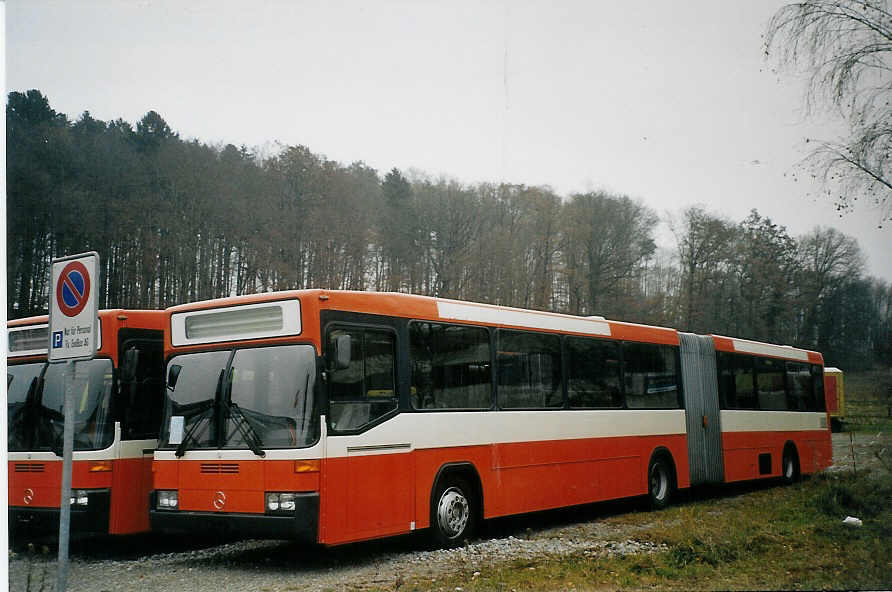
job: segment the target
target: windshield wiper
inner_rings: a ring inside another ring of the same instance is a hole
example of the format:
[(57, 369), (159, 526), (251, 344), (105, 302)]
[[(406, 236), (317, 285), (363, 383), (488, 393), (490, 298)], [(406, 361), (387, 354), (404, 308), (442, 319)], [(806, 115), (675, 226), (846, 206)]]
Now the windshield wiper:
[(188, 442), (200, 424), (211, 415), (216, 407), (216, 403), (221, 395), (222, 386), (225, 369), (221, 369), (217, 381), (214, 398), (189, 405), (190, 409), (187, 418), (184, 413), (184, 422), (188, 419), (195, 419), (191, 426), (185, 433), (182, 440), (174, 452), (177, 457), (182, 457), (185, 453)]
[[(230, 401), (228, 405), (230, 412), (230, 417), (237, 415), (239, 419), (236, 420), (236, 427), (244, 440), (255, 454), (261, 457), (265, 457), (265, 452), (261, 446), (262, 443), (255, 429), (251, 425), (240, 407), (234, 402)], [(235, 414), (231, 413), (235, 410)]]
[[(37, 428), (39, 437), (41, 427), (48, 425), (53, 434), (51, 439), (50, 450), (56, 455), (60, 457), (64, 457), (64, 415), (57, 411), (41, 406), (35, 409), (38, 427)], [(56, 429), (57, 424), (60, 429)]]
[(53, 443), (49, 446), (52, 453), (61, 458), (64, 458), (64, 434), (60, 434), (53, 438)]
[(209, 418), (211, 410), (213, 412), (214, 400), (208, 400), (205, 408), (199, 412), (197, 410), (189, 417), (194, 420), (191, 424), (189, 428), (185, 433), (180, 443), (174, 452), (177, 457), (182, 457), (185, 453), (187, 444), (203, 421)]

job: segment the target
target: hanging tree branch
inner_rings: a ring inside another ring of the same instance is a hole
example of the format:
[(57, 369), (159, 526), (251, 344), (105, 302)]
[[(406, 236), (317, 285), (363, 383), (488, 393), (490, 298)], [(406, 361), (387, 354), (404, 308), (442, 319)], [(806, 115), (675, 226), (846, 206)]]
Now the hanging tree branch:
[(770, 20), (765, 36), (765, 58), (776, 60), (780, 68), (806, 73), (808, 83), (805, 95), (806, 109), (811, 112), (824, 108), (838, 112), (848, 121), (849, 136), (841, 141), (813, 140), (817, 146), (802, 163), (824, 181), (825, 190), (841, 211), (851, 210), (858, 199), (864, 197), (879, 210), (880, 224), (892, 218), (892, 166), (890, 162), (892, 122), (892, 17), (887, 0), (808, 0), (783, 6)]

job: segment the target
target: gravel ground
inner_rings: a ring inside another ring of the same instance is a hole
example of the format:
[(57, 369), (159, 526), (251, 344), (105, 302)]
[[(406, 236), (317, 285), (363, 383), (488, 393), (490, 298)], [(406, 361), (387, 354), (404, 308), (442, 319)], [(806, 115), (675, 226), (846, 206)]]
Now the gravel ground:
[[(536, 528), (524, 528), (520, 519), (504, 519), (487, 528), (490, 536), (461, 548), (446, 550), (425, 550), (421, 537), (411, 536), (328, 549), (299, 546), (283, 542), (250, 540), (213, 544), (209, 541), (199, 542), (192, 548), (181, 541), (173, 542), (181, 548), (169, 553), (152, 553), (150, 549), (169, 547), (171, 542), (159, 536), (130, 537), (125, 541), (114, 539), (85, 541), (72, 545), (69, 573), (69, 591), (101, 591), (138, 590), (142, 592), (179, 590), (188, 591), (294, 591), (361, 590), (367, 587), (392, 585), (411, 576), (436, 578), (441, 573), (464, 571), (470, 574), (491, 565), (507, 561), (584, 553), (596, 556), (625, 555), (660, 551), (658, 545), (634, 540), (634, 532), (642, 527), (616, 527), (603, 524), (592, 515), (592, 510), (581, 509), (574, 515), (572, 511), (553, 512), (530, 517)], [(34, 551), (24, 550), (10, 555), (10, 590), (53, 590), (56, 576), (55, 550), (42, 554), (40, 544)], [(606, 505), (608, 511), (628, 511), (630, 506)], [(571, 524), (574, 518), (586, 521)]]
[[(892, 435), (883, 433), (874, 434), (864, 433), (851, 433), (847, 432), (833, 434), (833, 455), (834, 463), (828, 470), (832, 472), (868, 469), (873, 470), (883, 470), (890, 466), (890, 455), (892, 455)], [(882, 463), (878, 454), (886, 460)]]
[[(635, 534), (642, 526), (605, 524), (602, 517), (634, 510), (636, 501), (622, 501), (487, 522), (483, 538), (459, 549), (426, 551), (418, 535), (326, 549), (273, 541), (244, 540), (240, 541), (186, 540), (157, 535), (76, 541), (72, 544), (68, 583), (70, 592), (136, 590), (143, 592), (301, 591), (360, 590), (375, 586), (394, 586), (409, 577), (436, 578), (441, 574), (461, 571), (469, 574), (501, 562), (583, 553), (595, 556), (623, 555), (660, 552), (659, 546), (635, 540)], [(43, 553), (39, 542), (33, 551), (25, 549), (9, 555), (9, 587), (10, 591), (54, 591), (56, 572), (55, 549)], [(859, 468), (879, 465), (873, 454), (878, 441), (888, 446), (890, 438), (855, 435), (855, 459)], [(834, 470), (852, 470), (852, 449), (849, 434), (834, 434)]]

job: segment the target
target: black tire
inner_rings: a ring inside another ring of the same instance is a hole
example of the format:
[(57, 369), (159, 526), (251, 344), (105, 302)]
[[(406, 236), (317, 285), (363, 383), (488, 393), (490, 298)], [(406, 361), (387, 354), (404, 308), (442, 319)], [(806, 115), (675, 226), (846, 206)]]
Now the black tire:
[(838, 433), (842, 431), (842, 423), (839, 419), (834, 417), (835, 418), (831, 418), (831, 433)]
[(785, 484), (791, 484), (797, 482), (800, 478), (800, 469), (798, 456), (795, 450), (791, 445), (785, 448), (782, 458), (782, 478)]
[(473, 491), (467, 481), (460, 477), (446, 477), (439, 480), (431, 501), (431, 532), (433, 544), (439, 548), (450, 548), (459, 546), (469, 539), (477, 528), (477, 506)]
[(666, 460), (664, 456), (655, 456), (651, 461), (648, 470), (648, 493), (651, 507), (658, 510), (665, 508), (669, 505), (675, 488), (674, 472), (670, 463)]

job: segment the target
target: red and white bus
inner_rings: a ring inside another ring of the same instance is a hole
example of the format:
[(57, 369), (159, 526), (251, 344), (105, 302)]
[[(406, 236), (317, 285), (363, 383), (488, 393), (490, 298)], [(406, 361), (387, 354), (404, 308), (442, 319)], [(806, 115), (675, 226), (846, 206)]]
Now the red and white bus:
[[(76, 362), (74, 388), (75, 404), (71, 510), (72, 533), (130, 534), (149, 529), (148, 500), (151, 489), (151, 464), (159, 427), (163, 397), (163, 334), (167, 319), (162, 311), (104, 310), (99, 312), (99, 347), (94, 360)], [(10, 531), (21, 537), (58, 531), (62, 472), (63, 411), (66, 364), (47, 364), (48, 317), (41, 316), (8, 321), (8, 495)]]
[(815, 352), (724, 337), (684, 334), (672, 329), (402, 294), (308, 290), (221, 299), (171, 307), (165, 347), (167, 398), (154, 465), (152, 528), (189, 531), (219, 528), (256, 536), (297, 539), (333, 545), (427, 529), (441, 545), (454, 545), (467, 538), (482, 519), (631, 496), (649, 495), (655, 507), (664, 507), (676, 487), (782, 476), (789, 479), (827, 467), (832, 456), (821, 382), (822, 356)]

